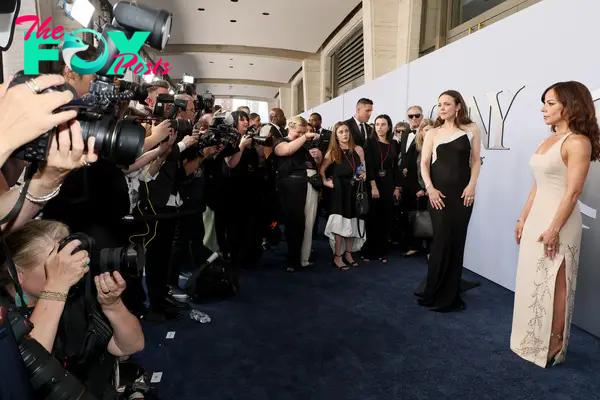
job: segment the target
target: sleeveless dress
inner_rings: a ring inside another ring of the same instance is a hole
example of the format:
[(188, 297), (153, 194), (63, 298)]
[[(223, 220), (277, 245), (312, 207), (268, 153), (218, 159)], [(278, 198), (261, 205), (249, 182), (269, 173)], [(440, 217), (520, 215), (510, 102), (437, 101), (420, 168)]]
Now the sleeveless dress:
[[(344, 150), (344, 155), (339, 164), (333, 164), (333, 173), (332, 180), (334, 185), (330, 213), (324, 233), (329, 239), (331, 248), (335, 253), (335, 234), (347, 238), (353, 238), (352, 249), (345, 249), (345, 241), (342, 241), (342, 252), (348, 251), (352, 252), (356, 252), (360, 250), (367, 239), (364, 220), (357, 218), (356, 201), (357, 184), (353, 177), (356, 169), (360, 164), (360, 158), (358, 154), (355, 150)], [(363, 235), (362, 239), (359, 234)]]
[(471, 177), (471, 171), (470, 160), (473, 135), (470, 131), (458, 130), (458, 131), (434, 144), (431, 165), (431, 178), (433, 186), (444, 195), (443, 201), (445, 205), (440, 211), (429, 206), (433, 230), (425, 289), (422, 294), (419, 304), (442, 311), (458, 311), (464, 307), (464, 302), (459, 295), (460, 291), (464, 252), (468, 227), (473, 207), (466, 207), (461, 196)]
[(563, 348), (555, 358), (554, 364), (562, 363), (565, 359), (569, 337), (574, 305), (582, 229), (582, 221), (579, 206), (575, 205), (572, 213), (559, 233), (560, 246), (554, 259), (547, 258), (544, 253), (544, 245), (537, 240), (543, 232), (548, 229), (556, 213), (567, 186), (567, 168), (561, 156), (562, 143), (571, 134), (567, 134), (543, 154), (534, 154), (529, 162), (537, 185), (537, 189), (531, 210), (523, 228), (518, 261), (512, 329), (510, 344), (511, 349), (521, 357), (542, 367), (546, 367), (552, 326), (556, 278), (561, 264), (565, 261), (566, 293), (566, 304), (565, 327), (563, 334)]

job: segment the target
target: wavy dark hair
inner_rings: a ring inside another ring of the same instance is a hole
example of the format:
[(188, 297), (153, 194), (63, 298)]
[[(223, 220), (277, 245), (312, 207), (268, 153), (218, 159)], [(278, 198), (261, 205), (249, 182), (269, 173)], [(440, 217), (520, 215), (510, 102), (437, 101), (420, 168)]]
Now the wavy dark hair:
[(344, 126), (348, 128), (349, 134), (349, 143), (348, 143), (350, 150), (354, 150), (356, 146), (354, 141), (353, 136), (350, 130), (349, 125), (341, 121), (336, 123), (332, 130), (332, 132), (328, 149), (327, 154), (329, 154), (331, 159), (332, 163), (337, 164), (341, 164), (343, 155), (342, 150), (337, 139), (337, 133), (338, 129)]
[[(574, 81), (554, 83), (544, 91), (541, 98), (542, 103), (545, 103), (546, 94), (551, 90), (555, 92), (557, 99), (563, 106), (562, 116), (567, 123), (569, 130), (577, 134), (582, 134), (589, 138), (592, 147), (591, 156), (591, 161), (598, 161), (600, 158), (600, 128), (597, 121), (594, 102), (591, 94), (588, 88), (580, 82)], [(556, 126), (552, 126), (552, 131), (556, 132)]]
[[(384, 119), (387, 121), (388, 125), (388, 131), (386, 135), (386, 139), (390, 142), (393, 138), (394, 132), (393, 130), (394, 126), (392, 125), (392, 121), (390, 117), (386, 114), (378, 115), (375, 119), (375, 126), (378, 119)], [(377, 140), (377, 134), (375, 129), (374, 128), (370, 136), (370, 139)]]
[[(464, 99), (462, 95), (458, 91), (454, 90), (447, 90), (439, 95), (438, 99), (445, 95), (452, 97), (456, 105), (460, 104), (460, 108), (457, 115), (455, 120), (455, 124), (459, 127), (468, 125), (473, 122), (470, 118), (468, 114), (468, 108)], [(434, 127), (436, 128), (441, 126), (444, 124), (444, 120), (439, 116), (435, 122)]]

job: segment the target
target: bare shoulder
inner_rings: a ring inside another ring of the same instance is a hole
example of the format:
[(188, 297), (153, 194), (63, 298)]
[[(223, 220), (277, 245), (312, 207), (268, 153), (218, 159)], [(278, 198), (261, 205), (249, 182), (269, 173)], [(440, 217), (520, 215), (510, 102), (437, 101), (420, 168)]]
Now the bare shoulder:
[(563, 150), (566, 150), (567, 154), (569, 155), (585, 157), (588, 159), (590, 158), (592, 150), (592, 145), (590, 140), (586, 135), (576, 133), (569, 136), (563, 143)]
[(466, 126), (466, 127), (469, 131), (475, 135), (479, 135), (480, 133), (480, 129), (478, 125), (474, 122), (471, 123)]

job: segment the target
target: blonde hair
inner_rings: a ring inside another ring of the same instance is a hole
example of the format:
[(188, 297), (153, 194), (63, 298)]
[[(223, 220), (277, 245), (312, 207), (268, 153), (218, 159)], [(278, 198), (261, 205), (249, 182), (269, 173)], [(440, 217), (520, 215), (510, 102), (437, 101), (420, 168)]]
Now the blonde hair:
[(419, 152), (422, 150), (424, 142), (425, 136), (424, 128), (429, 126), (432, 127), (435, 125), (435, 121), (431, 119), (424, 119), (421, 123), (418, 129), (416, 139), (416, 147)]
[(399, 122), (394, 126), (394, 130), (393, 133), (396, 134), (396, 132), (398, 129), (399, 128), (410, 129), (410, 126), (408, 122), (402, 121), (403, 122)]
[[(69, 230), (67, 226), (61, 222), (48, 220), (30, 220), (23, 227), (10, 233), (5, 237), (5, 241), (15, 266), (20, 272), (37, 266), (41, 259), (48, 256), (48, 247), (53, 248), (56, 241), (60, 241), (69, 235)], [(13, 282), (10, 276), (8, 268), (8, 262), (4, 261), (0, 270), (0, 283), (11, 286)]]
[(308, 121), (304, 118), (300, 116), (297, 116), (290, 119), (287, 124), (287, 128), (290, 129), (295, 129), (298, 127), (304, 127), (304, 128), (308, 127)]

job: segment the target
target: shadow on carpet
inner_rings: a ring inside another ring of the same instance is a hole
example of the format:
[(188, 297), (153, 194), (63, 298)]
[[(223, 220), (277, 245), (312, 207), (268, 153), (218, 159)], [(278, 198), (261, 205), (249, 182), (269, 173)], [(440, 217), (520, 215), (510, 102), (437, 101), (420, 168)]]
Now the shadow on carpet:
[[(293, 275), (283, 271), (284, 261), (281, 250), (265, 255), (265, 268), (254, 271), (241, 271), (241, 292), (236, 299), (196, 307), (210, 315), (212, 323), (200, 324), (187, 318), (157, 326), (145, 326), (146, 350), (135, 358), (145, 365), (149, 372), (163, 372), (162, 381), (156, 386), (162, 399), (192, 400), (267, 399), (279, 400), (386, 399), (495, 399), (595, 399), (600, 391), (600, 340), (573, 326), (566, 364), (546, 370), (522, 360), (509, 349), (513, 299), (511, 292), (468, 271), (463, 274), (465, 279), (481, 280), (482, 286), (463, 294), (468, 309), (462, 313), (438, 314), (418, 306), (412, 293), (426, 272), (425, 259), (391, 257), (387, 266), (375, 261), (343, 273), (331, 267), (331, 252), (326, 241), (315, 241), (316, 267)], [(168, 331), (176, 331), (175, 339), (164, 339)]]

